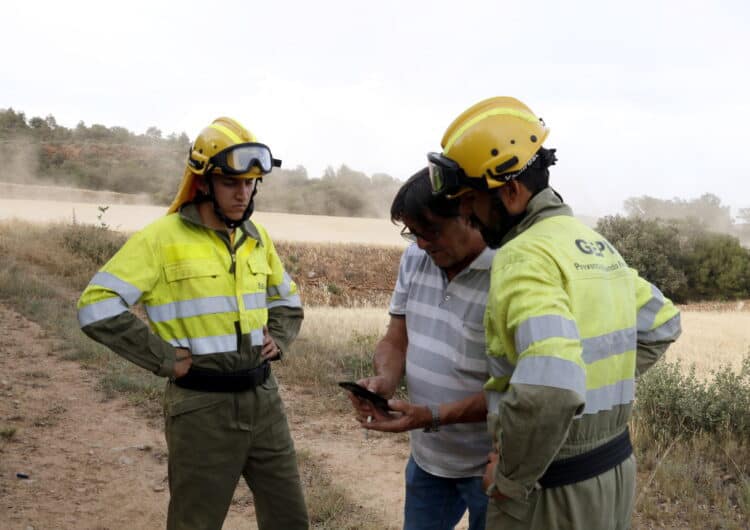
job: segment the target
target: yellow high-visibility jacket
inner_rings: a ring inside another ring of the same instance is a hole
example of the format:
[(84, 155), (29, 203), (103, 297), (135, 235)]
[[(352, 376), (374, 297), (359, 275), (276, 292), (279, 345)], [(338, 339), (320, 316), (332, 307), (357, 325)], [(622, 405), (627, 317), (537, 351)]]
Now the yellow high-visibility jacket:
[(551, 188), (547, 188), (530, 200), (525, 218), (507, 237), (494, 258), (485, 323), (491, 378), (485, 386), (488, 400), (488, 421), (501, 457), (496, 470), (495, 487), (508, 497), (524, 499), (553, 460), (584, 453), (623, 433), (631, 413), (636, 376), (649, 368), (681, 333), (679, 310), (654, 286), (640, 277), (603, 237), (576, 219)]
[[(176, 346), (187, 348), (193, 353), (193, 366), (216, 371), (232, 371), (255, 368), (259, 363), (265, 325), (283, 352), (297, 335), (303, 316), (302, 308), (296, 285), (286, 273), (265, 228), (248, 220), (236, 230), (232, 242), (227, 234), (202, 225), (195, 205), (188, 204), (178, 213), (168, 215), (156, 221), (131, 237), (94, 277), (81, 296), (78, 305), (79, 322), (84, 332), (129, 360), (159, 375), (170, 376), (173, 372)], [(153, 333), (128, 308), (137, 301), (143, 304)]]

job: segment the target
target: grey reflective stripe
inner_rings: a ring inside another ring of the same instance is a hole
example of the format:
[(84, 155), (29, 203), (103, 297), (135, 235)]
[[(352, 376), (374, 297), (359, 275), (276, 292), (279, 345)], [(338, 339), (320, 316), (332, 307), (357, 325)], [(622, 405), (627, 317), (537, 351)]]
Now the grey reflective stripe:
[(586, 374), (583, 368), (571, 361), (556, 357), (544, 356), (528, 356), (520, 359), (511, 378), (510, 384), (522, 384), (539, 385), (565, 389), (576, 392), (583, 398), (586, 394)]
[(527, 350), (534, 342), (555, 337), (559, 337), (567, 339), (578, 339), (578, 328), (575, 321), (564, 318), (558, 315), (543, 315), (536, 317), (532, 317), (522, 322), (516, 330), (516, 353), (521, 354)]
[(82, 307), (78, 310), (78, 319), (81, 327), (109, 318), (114, 317), (124, 312), (128, 311), (128, 307), (120, 297), (114, 297)]
[(635, 328), (628, 328), (595, 337), (588, 338), (582, 340), (582, 356), (585, 363), (589, 364), (612, 356), (630, 351), (636, 350), (636, 338), (637, 332)]
[(243, 295), (243, 302), (246, 310), (255, 309), (261, 309), (266, 307), (266, 292), (261, 292), (257, 293), (247, 294)]
[(193, 355), (201, 355), (224, 352), (237, 351), (237, 334), (230, 335), (214, 336), (195, 338), (189, 338), (173, 339), (168, 342), (174, 346), (184, 347), (189, 349)]
[(254, 346), (263, 344), (264, 335), (262, 327), (258, 329), (255, 329), (250, 331), (251, 340), (251, 344)]
[(275, 307), (279, 306), (296, 307), (302, 307), (301, 300), (299, 295), (293, 295), (281, 299), (272, 301), (266, 304), (269, 309)]
[(530, 318), (521, 323), (518, 327), (515, 334), (515, 341), (516, 351), (519, 355), (528, 349), (532, 343), (555, 337), (573, 339), (578, 339), (579, 335), (576, 323), (572, 320), (567, 319), (558, 315), (543, 315)]
[(677, 315), (660, 326), (650, 331), (638, 333), (638, 341), (646, 343), (674, 340), (678, 337), (681, 331), (681, 323), (680, 314)]
[(610, 410), (619, 405), (623, 405), (631, 403), (634, 399), (634, 379), (626, 379), (601, 388), (588, 390), (585, 397), (585, 408), (583, 414), (594, 414), (603, 410)]
[(485, 394), (487, 402), (487, 410), (488, 414), (498, 414), (500, 402), (506, 394), (500, 392), (489, 390), (485, 390)]
[(488, 355), (487, 358), (489, 375), (493, 377), (506, 377), (512, 375), (515, 368), (505, 357), (497, 357)]
[(175, 302), (156, 306), (146, 306), (146, 311), (151, 322), (162, 322), (172, 320), (178, 318), (185, 318), (202, 315), (229, 312), (235, 312), (238, 310), (236, 299), (230, 296), (216, 296)]
[(267, 292), (269, 296), (279, 296), (284, 297), (288, 296), (291, 290), (291, 284), (292, 280), (288, 273), (284, 272), (282, 282), (280, 285), (267, 287)]
[(658, 313), (665, 303), (662, 293), (653, 285), (651, 285), (652, 297), (638, 312), (637, 317), (637, 329), (642, 332), (649, 331), (653, 326), (653, 324)]
[[(202, 355), (234, 351), (237, 351), (238, 343), (236, 333), (231, 335), (211, 336), (205, 337), (170, 339), (168, 342), (176, 347), (188, 348), (193, 355)], [(259, 346), (263, 344), (263, 328), (258, 328), (250, 331), (251, 343), (254, 346)]]
[(117, 277), (110, 273), (109, 272), (97, 272), (88, 285), (95, 285), (107, 288), (115, 292), (129, 305), (136, 303), (143, 293), (140, 290), (131, 284)]

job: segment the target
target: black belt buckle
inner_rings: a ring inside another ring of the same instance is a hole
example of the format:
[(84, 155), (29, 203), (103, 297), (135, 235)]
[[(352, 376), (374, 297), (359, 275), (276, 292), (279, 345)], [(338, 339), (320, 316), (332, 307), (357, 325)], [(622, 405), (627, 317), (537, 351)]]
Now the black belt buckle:
[(185, 376), (175, 379), (174, 383), (179, 387), (197, 391), (212, 392), (239, 392), (253, 389), (265, 382), (271, 374), (270, 362), (266, 361), (256, 368), (235, 372), (216, 372), (191, 368)]

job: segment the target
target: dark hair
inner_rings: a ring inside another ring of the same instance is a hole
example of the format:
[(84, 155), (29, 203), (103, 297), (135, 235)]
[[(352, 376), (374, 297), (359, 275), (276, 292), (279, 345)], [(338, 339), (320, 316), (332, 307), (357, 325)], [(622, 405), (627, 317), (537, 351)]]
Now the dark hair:
[(445, 218), (454, 218), (459, 216), (459, 200), (449, 199), (440, 195), (434, 195), (430, 181), (428, 169), (425, 167), (409, 178), (401, 187), (394, 198), (391, 207), (391, 222), (404, 222), (404, 218), (411, 220), (420, 226), (429, 226), (430, 222), (425, 215), (425, 210), (435, 216)]
[(543, 147), (539, 149), (537, 158), (531, 165), (518, 176), (518, 181), (522, 184), (534, 195), (549, 186), (549, 166), (554, 165), (557, 159), (555, 153), (556, 149), (547, 149)]

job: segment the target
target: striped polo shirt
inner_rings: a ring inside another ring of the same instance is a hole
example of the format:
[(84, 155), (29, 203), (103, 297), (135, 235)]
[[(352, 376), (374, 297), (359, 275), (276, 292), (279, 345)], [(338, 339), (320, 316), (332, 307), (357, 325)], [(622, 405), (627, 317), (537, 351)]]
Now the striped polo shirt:
[[(483, 321), (490, 280), (490, 270), (495, 251), (487, 248), (468, 266), (449, 282), (444, 271), (435, 264), (427, 253), (412, 243), (402, 256), (397, 280), (389, 310), (392, 315), (405, 316), (408, 341), (406, 360), (406, 375), (409, 398), (412, 403), (425, 405), (445, 403), (462, 400), (482, 390), (489, 377), (488, 372)], [(450, 478), (482, 476), (491, 446), (491, 439), (484, 422), (443, 425), (437, 433), (425, 433), (420, 429), (410, 431), (412, 456), (420, 467), (433, 475)]]

